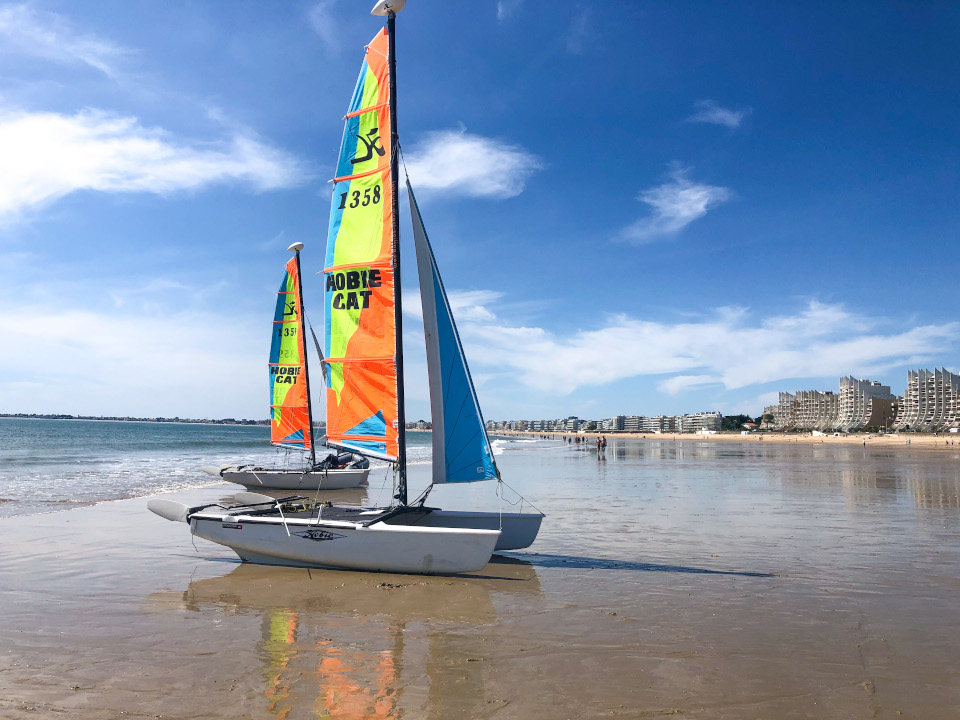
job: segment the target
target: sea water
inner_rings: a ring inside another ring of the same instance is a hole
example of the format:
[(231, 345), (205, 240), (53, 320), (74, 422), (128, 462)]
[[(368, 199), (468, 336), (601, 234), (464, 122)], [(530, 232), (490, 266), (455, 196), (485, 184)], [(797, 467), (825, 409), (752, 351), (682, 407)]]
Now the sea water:
[[(632, 557), (639, 542), (664, 559), (724, 553), (746, 567), (767, 556), (779, 566), (785, 558), (802, 565), (806, 557), (863, 551), (867, 560), (878, 548), (944, 542), (952, 548), (960, 522), (960, 453), (798, 444), (611, 438), (605, 452), (598, 455), (594, 444), (512, 436), (492, 436), (493, 450), (505, 484), (488, 482), (434, 487), (427, 503), (447, 508), (546, 512), (540, 541), (549, 541), (552, 551), (604, 557)], [(0, 419), (0, 517), (67, 510), (78, 506), (223, 484), (200, 470), (201, 466), (237, 463), (296, 467), (302, 456), (271, 446), (267, 427), (165, 423), (26, 419)], [(431, 483), (431, 433), (407, 433), (411, 501)], [(374, 505), (389, 503), (397, 480), (387, 464), (375, 461), (362, 503)], [(873, 537), (866, 547), (856, 540)]]
[[(217, 480), (201, 471), (203, 465), (256, 464), (264, 466), (299, 467), (302, 453), (271, 447), (268, 426), (3, 418), (0, 422), (0, 517), (58, 511), (105, 501), (148, 496), (209, 485)], [(414, 462), (429, 462), (429, 435), (411, 434), (411, 457)]]

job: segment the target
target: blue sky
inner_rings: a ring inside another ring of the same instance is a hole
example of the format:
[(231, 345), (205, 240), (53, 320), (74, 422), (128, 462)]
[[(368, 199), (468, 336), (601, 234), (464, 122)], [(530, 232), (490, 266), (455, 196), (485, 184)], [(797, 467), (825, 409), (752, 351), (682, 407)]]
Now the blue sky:
[[(960, 56), (955, 52), (960, 6), (949, 3), (753, 3), (609, 2), (560, 4), (525, 0), (474, 3), (410, 0), (397, 18), (401, 144), (446, 286), (450, 291), (486, 418), (492, 419), (716, 411), (757, 415), (782, 390), (837, 389), (841, 374), (880, 380), (902, 394), (908, 368), (958, 367), (956, 228), (960, 227)], [(367, 43), (382, 24), (361, 0), (280, 3), (32, 2), (0, 6), (0, 411), (191, 417), (267, 417), (267, 333), (288, 244), (303, 241), (308, 315), (322, 325), (321, 270), (332, 176), (345, 112)], [(403, 217), (408, 419), (429, 413), (409, 219)]]

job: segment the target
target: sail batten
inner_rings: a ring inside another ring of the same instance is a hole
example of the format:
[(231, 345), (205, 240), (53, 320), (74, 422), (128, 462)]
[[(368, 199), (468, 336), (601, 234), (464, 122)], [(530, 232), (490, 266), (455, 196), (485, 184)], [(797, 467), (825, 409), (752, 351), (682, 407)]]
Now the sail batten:
[(416, 250), (427, 357), (433, 427), (432, 439), (433, 459), (432, 483), (436, 484), (477, 481), (495, 479), (499, 476), (460, 339), (448, 300), (409, 180), (407, 186), (413, 223), (413, 235)]
[(388, 48), (387, 31), (380, 31), (369, 46), (345, 120), (340, 156), (335, 171), (324, 271), (325, 305), (327, 443), (376, 457), (395, 459), (398, 454), (398, 386), (395, 311), (395, 282), (392, 257), (393, 222), (389, 130), (390, 126)]

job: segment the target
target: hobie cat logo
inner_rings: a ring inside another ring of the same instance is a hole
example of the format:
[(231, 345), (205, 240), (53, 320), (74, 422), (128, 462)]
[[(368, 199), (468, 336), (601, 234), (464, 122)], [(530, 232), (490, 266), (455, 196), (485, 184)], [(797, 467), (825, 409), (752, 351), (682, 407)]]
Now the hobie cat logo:
[(385, 150), (380, 144), (380, 139), (379, 128), (375, 127), (369, 131), (366, 135), (357, 135), (357, 139), (365, 145), (366, 149), (366, 154), (362, 157), (357, 157), (350, 160), (351, 164), (358, 164), (370, 160), (375, 152), (382, 158), (385, 154)]
[(309, 529), (302, 532), (294, 532), (293, 535), (306, 539), (318, 542), (338, 539), (344, 537), (344, 535), (327, 531), (316, 529)]

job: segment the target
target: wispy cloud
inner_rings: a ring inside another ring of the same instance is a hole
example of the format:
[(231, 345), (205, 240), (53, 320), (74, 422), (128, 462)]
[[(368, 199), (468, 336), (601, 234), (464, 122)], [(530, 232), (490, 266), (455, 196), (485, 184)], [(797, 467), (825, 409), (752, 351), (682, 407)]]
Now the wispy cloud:
[(340, 47), (338, 27), (332, 12), (337, 0), (320, 0), (309, 9), (307, 15), (310, 25), (328, 50), (335, 51)]
[(734, 130), (739, 127), (744, 119), (752, 113), (752, 108), (746, 107), (735, 110), (724, 108), (711, 100), (701, 100), (695, 104), (696, 112), (686, 120), (690, 122), (697, 122), (721, 125)]
[(305, 167), (294, 157), (257, 139), (251, 132), (237, 132), (228, 139), (212, 143), (191, 143), (173, 138), (164, 130), (142, 127), (136, 119), (89, 109), (71, 116), (52, 113), (0, 112), (0, 157), (4, 158), (5, 171), (0, 176), (0, 218), (40, 205), (79, 190), (93, 190), (111, 193), (147, 192), (161, 195), (184, 190), (195, 190), (216, 183), (237, 182), (247, 184), (258, 192), (299, 185), (309, 176)]
[(523, 4), (523, 0), (499, 0), (497, 3), (497, 17), (498, 21), (503, 22), (515, 13)]
[(664, 376), (658, 388), (668, 395), (713, 384), (729, 390), (778, 381), (839, 376), (851, 373), (865, 377), (903, 366), (917, 366), (956, 347), (960, 339), (960, 322), (899, 328), (887, 319), (861, 316), (841, 306), (812, 301), (794, 313), (758, 319), (746, 308), (720, 308), (699, 320), (671, 323), (641, 320), (622, 314), (609, 317), (602, 327), (561, 336), (539, 327), (514, 326), (499, 319), (492, 305), (500, 297), (473, 295), (472, 320), (458, 315), (460, 333), (472, 362), (480, 369), (511, 377), (527, 388), (550, 393), (568, 393), (582, 387), (599, 386), (638, 376)]
[(509, 198), (521, 194), (529, 176), (542, 167), (541, 159), (519, 146), (468, 133), (463, 129), (431, 132), (409, 154), (406, 164), (415, 187), (419, 190), (443, 190), (447, 194), (475, 197)]
[[(70, 308), (49, 308), (0, 302), (0, 334), (11, 347), (31, 347), (31, 353), (0, 353), (0, 394), (6, 406), (30, 412), (62, 412), (209, 417), (265, 417), (260, 394), (261, 334), (257, 324), (241, 321), (235, 315), (217, 316), (207, 312), (148, 316), (122, 311), (105, 314)], [(236, 390), (226, 394), (210, 393), (209, 378), (197, 369), (214, 367), (225, 386)], [(44, 382), (21, 382), (37, 378)]]
[(85, 64), (111, 77), (116, 77), (117, 63), (125, 56), (129, 55), (130, 51), (120, 46), (94, 36), (79, 33), (66, 18), (55, 13), (36, 10), (30, 3), (0, 7), (0, 38), (4, 38), (5, 52), (13, 52), (64, 64)]
[(621, 235), (624, 239), (637, 243), (647, 243), (678, 232), (692, 222), (704, 216), (709, 209), (729, 200), (733, 194), (728, 188), (692, 182), (688, 177), (689, 170), (676, 165), (670, 175), (671, 179), (661, 185), (641, 192), (638, 199), (652, 208), (652, 214), (634, 223), (623, 230)]
[(583, 8), (573, 16), (566, 35), (566, 48), (569, 53), (574, 54), (581, 54), (584, 48), (584, 44), (590, 34), (590, 8)]

